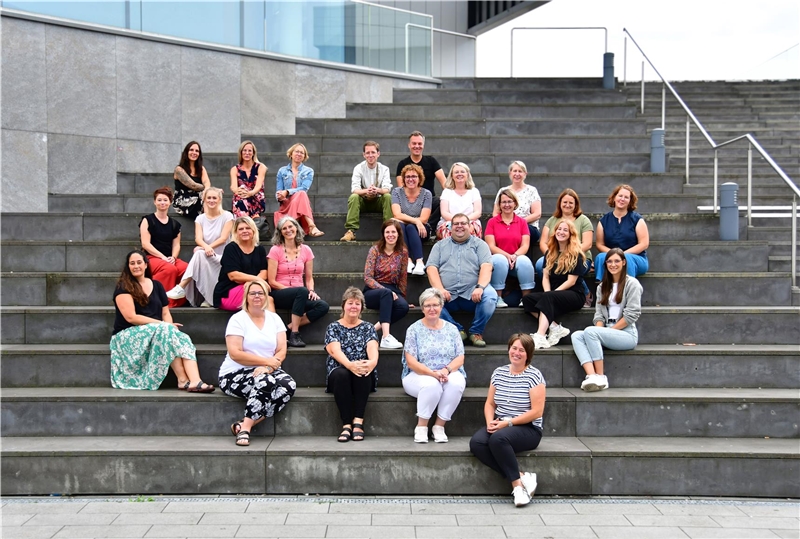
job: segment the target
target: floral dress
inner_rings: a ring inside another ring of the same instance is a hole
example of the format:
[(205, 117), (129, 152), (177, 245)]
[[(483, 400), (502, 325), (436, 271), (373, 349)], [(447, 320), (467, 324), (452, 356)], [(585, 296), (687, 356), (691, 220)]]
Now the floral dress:
[[(232, 211), (235, 217), (252, 216), (259, 216), (265, 212), (265, 196), (264, 196), (263, 188), (251, 197), (243, 198), (236, 194), (233, 195)], [(237, 173), (237, 186), (250, 190), (254, 189), (258, 176), (258, 170), (262, 163), (254, 163), (251, 169), (249, 178), (241, 165), (236, 165)]]
[[(367, 345), (371, 340), (378, 341), (378, 337), (373, 324), (363, 321), (357, 326), (353, 328), (347, 328), (337, 321), (330, 324), (327, 329), (325, 336), (325, 347), (332, 342), (339, 342), (343, 353), (351, 361), (356, 361), (368, 359), (367, 354)], [(326, 382), (332, 371), (343, 366), (332, 357), (329, 354), (326, 361)], [(378, 377), (377, 368), (373, 370), (373, 386), (372, 391), (376, 390)]]

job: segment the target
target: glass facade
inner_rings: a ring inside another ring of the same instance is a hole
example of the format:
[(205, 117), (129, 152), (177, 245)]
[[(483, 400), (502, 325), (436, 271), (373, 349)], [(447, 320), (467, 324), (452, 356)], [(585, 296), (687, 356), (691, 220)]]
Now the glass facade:
[(71, 1), (2, 0), (2, 7), (16, 10), (126, 29), (311, 59), (328, 61), (431, 77), (431, 17), (349, 0), (284, 1), (227, 0), (217, 1), (104, 0), (99, 2)]

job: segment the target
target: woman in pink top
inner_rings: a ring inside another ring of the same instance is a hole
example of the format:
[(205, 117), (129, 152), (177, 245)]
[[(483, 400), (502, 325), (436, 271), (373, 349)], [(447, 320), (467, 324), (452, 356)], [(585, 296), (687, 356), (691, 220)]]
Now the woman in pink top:
[(514, 191), (510, 188), (501, 191), (498, 198), (500, 213), (488, 221), (485, 234), (485, 240), (491, 250), (493, 269), (491, 283), (492, 287), (498, 292), (497, 308), (509, 306), (503, 299), (506, 279), (509, 274), (515, 275), (519, 282), (521, 291), (523, 296), (527, 295), (534, 287), (534, 270), (532, 262), (526, 255), (530, 245), (530, 232), (526, 221), (514, 213), (519, 203)]
[(318, 296), (314, 290), (313, 267), (313, 254), (310, 248), (303, 243), (304, 234), (297, 220), (291, 217), (284, 217), (278, 222), (273, 238), (273, 246), (267, 255), (268, 269), (268, 281), (276, 308), (283, 309), (291, 309), (291, 321), (288, 325), (290, 333), (286, 343), (291, 347), (305, 347), (299, 332), (300, 327), (323, 317), (329, 311), (329, 305)]

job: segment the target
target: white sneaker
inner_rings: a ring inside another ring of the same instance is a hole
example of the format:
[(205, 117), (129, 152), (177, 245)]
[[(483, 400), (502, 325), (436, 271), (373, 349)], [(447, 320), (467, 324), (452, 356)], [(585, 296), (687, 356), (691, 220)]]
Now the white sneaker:
[(414, 275), (425, 275), (425, 264), (420, 261), (418, 261), (414, 267), (412, 272), (410, 272)]
[(419, 426), (415, 427), (414, 434), (414, 443), (428, 443), (428, 428), (425, 426)]
[(591, 375), (587, 375), (581, 385), (581, 389), (584, 391), (591, 392), (600, 391), (602, 388), (599, 386), (603, 383), (601, 375), (593, 374)]
[(413, 273), (414, 271), (414, 262), (413, 260), (409, 260), (408, 263), (408, 271), (405, 272), (407, 273)]
[(180, 285), (176, 285), (176, 286), (166, 293), (167, 297), (172, 300), (185, 299), (185, 290)]
[(502, 297), (498, 295), (496, 304), (496, 308), (504, 308), (508, 307), (508, 304), (504, 301)]
[(598, 386), (599, 390), (604, 390), (609, 388), (609, 384), (608, 381), (607, 376), (603, 375), (596, 375), (599, 376)]
[(448, 443), (448, 438), (445, 432), (445, 427), (441, 426), (434, 425), (432, 428), (432, 432), (435, 443)]
[(537, 487), (537, 477), (535, 473), (530, 473), (526, 472), (519, 475), (521, 482), (527, 493), (531, 499), (534, 495)]
[(518, 486), (513, 488), (512, 494), (514, 498), (514, 503), (516, 507), (522, 507), (530, 503), (531, 499), (523, 486)]
[(212, 305), (206, 301), (203, 301), (200, 306), (200, 307), (205, 308), (211, 308), (214, 306)]
[(570, 334), (570, 330), (566, 328), (559, 324), (552, 322), (549, 329), (549, 334), (547, 338), (548, 343), (553, 346), (557, 345), (560, 340)]
[(383, 336), (380, 342), (380, 348), (391, 349), (399, 349), (403, 348), (403, 343), (400, 342), (390, 334)]
[(536, 350), (549, 348), (551, 346), (546, 337), (537, 333), (532, 333), (530, 334), (533, 339), (535, 346)]

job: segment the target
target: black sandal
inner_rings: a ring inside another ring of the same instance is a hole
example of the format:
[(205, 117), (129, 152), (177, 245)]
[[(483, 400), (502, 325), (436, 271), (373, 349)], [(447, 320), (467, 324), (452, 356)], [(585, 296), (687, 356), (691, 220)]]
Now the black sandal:
[(233, 423), (230, 428), (231, 430), (232, 435), (237, 436), (239, 432), (241, 429), (241, 425), (242, 421), (240, 420)]
[(250, 432), (245, 430), (240, 430), (236, 435), (236, 446), (250, 446)]
[[(363, 441), (365, 437), (365, 432), (363, 428), (363, 424), (353, 423), (352, 427), (353, 431), (352, 440), (356, 442), (359, 441)], [(360, 432), (356, 432), (355, 429), (360, 429)]]
[(349, 442), (351, 440), (353, 432), (351, 428), (349, 427), (343, 427), (342, 432), (338, 437), (337, 440), (338, 442), (343, 443)]

